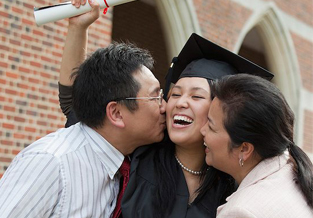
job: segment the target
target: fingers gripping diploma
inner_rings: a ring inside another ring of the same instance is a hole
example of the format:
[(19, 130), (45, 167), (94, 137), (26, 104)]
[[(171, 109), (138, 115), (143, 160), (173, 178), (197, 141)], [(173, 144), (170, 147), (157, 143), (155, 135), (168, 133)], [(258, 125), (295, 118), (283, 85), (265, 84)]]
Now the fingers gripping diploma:
[(113, 6), (118, 5), (129, 2), (136, 1), (134, 0), (89, 0), (87, 3), (86, 0), (73, 0), (71, 1), (55, 5), (42, 7), (40, 8), (34, 8), (34, 15), (36, 23), (39, 26), (50, 22), (54, 22), (62, 19), (71, 17), (79, 15), (87, 12), (92, 10), (91, 4), (94, 2), (98, 3), (101, 9), (106, 9)]

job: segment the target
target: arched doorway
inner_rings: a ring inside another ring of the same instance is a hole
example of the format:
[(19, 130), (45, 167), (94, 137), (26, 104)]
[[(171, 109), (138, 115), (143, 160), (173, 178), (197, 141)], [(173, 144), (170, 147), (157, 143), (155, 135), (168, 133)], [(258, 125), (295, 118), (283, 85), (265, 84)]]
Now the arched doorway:
[(277, 10), (273, 4), (268, 4), (268, 6), (261, 9), (253, 14), (253, 15), (242, 30), (236, 44), (235, 51), (260, 65), (274, 73), (275, 76), (272, 82), (276, 84), (282, 92), (294, 112), (296, 117), (295, 133), (295, 141), (298, 145), (302, 145), (303, 137), (303, 111), (301, 108), (300, 87), (301, 89), (300, 72), (295, 51), (289, 31), (287, 30), (277, 12)]
[(131, 42), (142, 48), (144, 48), (150, 51), (156, 62), (153, 72), (160, 82), (162, 87), (164, 85), (165, 77), (168, 67), (170, 63), (170, 58), (168, 54), (168, 50), (165, 41), (166, 41), (161, 22), (158, 15), (157, 8), (153, 0), (146, 0), (144, 1), (136, 1), (128, 4), (124, 4), (114, 8), (113, 15), (112, 40), (120, 42)]
[(162, 87), (164, 87), (165, 77), (171, 61), (172, 57), (177, 56), (179, 52), (193, 31), (201, 35), (200, 29), (192, 1), (184, 0), (142, 0), (118, 6), (114, 8), (113, 15), (112, 40), (119, 41), (128, 41), (136, 43), (140, 47), (148, 49), (152, 54), (156, 61), (154, 73), (159, 80)]

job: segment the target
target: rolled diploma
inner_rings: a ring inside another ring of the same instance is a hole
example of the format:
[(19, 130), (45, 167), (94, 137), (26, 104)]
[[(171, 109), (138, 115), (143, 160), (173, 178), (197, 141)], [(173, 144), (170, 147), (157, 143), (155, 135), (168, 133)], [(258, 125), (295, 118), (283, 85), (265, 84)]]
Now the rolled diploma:
[[(38, 8), (34, 8), (34, 15), (36, 23), (39, 26), (50, 22), (54, 22), (63, 19), (75, 16), (91, 11), (91, 7), (88, 2), (84, 5), (82, 5), (78, 8), (72, 5), (70, 1), (69, 2), (65, 2), (60, 4), (49, 6)], [(134, 0), (106, 0), (106, 2), (110, 7), (133, 1), (136, 1)], [(104, 0), (97, 0), (99, 4), (101, 9), (107, 8), (107, 5), (106, 5)]]

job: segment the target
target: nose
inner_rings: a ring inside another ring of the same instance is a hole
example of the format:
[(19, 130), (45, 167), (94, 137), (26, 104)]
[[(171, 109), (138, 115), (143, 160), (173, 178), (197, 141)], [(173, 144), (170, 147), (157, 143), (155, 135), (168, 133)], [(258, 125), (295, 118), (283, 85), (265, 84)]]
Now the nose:
[(163, 98), (162, 100), (162, 104), (160, 106), (160, 112), (161, 114), (165, 114), (166, 108), (167, 103), (166, 102)]
[(181, 96), (180, 97), (176, 102), (176, 107), (179, 108), (187, 108), (188, 106), (188, 101), (186, 96), (183, 95)]
[(208, 120), (205, 125), (200, 129), (200, 133), (205, 137), (206, 129), (208, 125)]

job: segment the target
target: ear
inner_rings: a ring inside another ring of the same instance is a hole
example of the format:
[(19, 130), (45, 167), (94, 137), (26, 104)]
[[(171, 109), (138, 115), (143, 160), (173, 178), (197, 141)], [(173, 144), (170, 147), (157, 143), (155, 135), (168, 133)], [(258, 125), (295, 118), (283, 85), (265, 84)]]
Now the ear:
[(111, 103), (110, 101), (106, 107), (106, 111), (107, 119), (115, 126), (120, 128), (124, 128), (125, 127), (125, 123), (124, 123), (122, 110), (121, 105), (116, 102), (112, 101)]
[(254, 150), (254, 145), (250, 143), (246, 142), (243, 142), (241, 146), (240, 145), (239, 159), (242, 159), (244, 161), (248, 160), (253, 154)]

